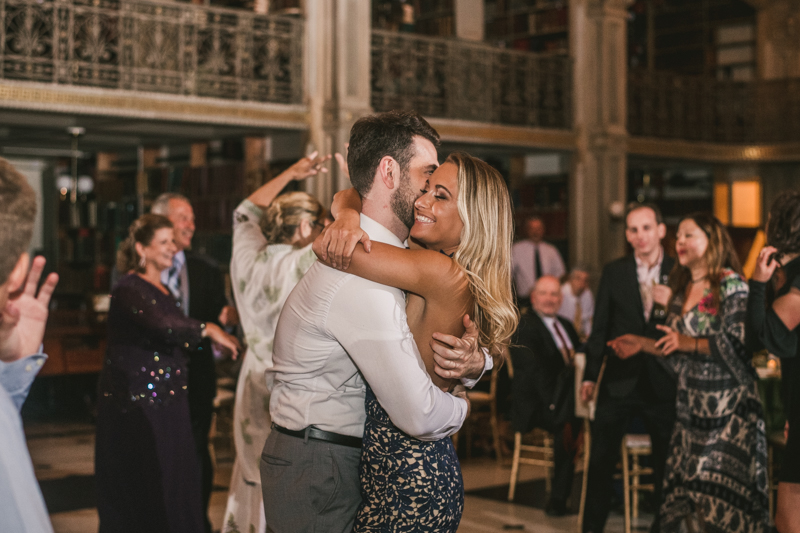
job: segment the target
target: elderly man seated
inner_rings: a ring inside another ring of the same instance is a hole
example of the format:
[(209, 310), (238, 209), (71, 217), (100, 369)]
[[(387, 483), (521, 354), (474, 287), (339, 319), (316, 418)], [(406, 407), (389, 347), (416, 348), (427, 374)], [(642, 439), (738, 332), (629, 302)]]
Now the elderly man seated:
[(512, 388), (512, 421), (515, 431), (525, 433), (537, 427), (552, 433), (554, 438), (554, 475), (551, 496), (546, 508), (546, 514), (553, 516), (561, 516), (567, 513), (567, 500), (571, 492), (574, 470), (574, 459), (577, 447), (577, 438), (581, 427), (580, 422), (574, 415), (574, 354), (580, 347), (579, 337), (570, 321), (557, 315), (562, 299), (561, 286), (557, 277), (544, 276), (538, 279), (531, 293), (533, 312), (523, 316), (510, 349), (514, 370), (514, 378)]

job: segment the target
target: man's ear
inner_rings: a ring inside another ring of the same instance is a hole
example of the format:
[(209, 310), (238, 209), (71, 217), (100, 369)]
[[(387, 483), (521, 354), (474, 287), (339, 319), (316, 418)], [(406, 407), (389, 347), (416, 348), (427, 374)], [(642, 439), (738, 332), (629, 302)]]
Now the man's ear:
[(666, 226), (664, 223), (660, 223), (657, 228), (658, 232), (658, 236), (660, 240), (665, 238), (667, 230)]
[(13, 293), (20, 289), (22, 285), (26, 280), (30, 261), (29, 254), (26, 252), (21, 254), (14, 268), (10, 274), (6, 282), (6, 286), (9, 293)]
[(379, 163), (378, 170), (379, 178), (387, 189), (392, 190), (396, 187), (396, 180), (399, 179), (398, 165), (392, 156), (384, 156)]
[(297, 230), (301, 239), (305, 239), (309, 237), (313, 230), (313, 224), (307, 219), (302, 219), (300, 224)]

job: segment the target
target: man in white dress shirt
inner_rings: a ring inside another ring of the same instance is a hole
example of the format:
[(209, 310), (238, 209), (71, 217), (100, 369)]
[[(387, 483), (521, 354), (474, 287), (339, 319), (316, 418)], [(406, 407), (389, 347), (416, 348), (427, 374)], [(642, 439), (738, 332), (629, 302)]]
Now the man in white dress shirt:
[[(406, 320), (404, 292), (315, 263), (288, 297), (278, 322), (273, 351), (274, 367), (268, 371), (275, 380), (270, 403), (273, 428), (262, 452), (261, 471), (267, 530), (276, 533), (298, 533), (316, 531), (335, 533), (351, 531), (360, 499), (358, 466), (365, 419), (365, 380), (398, 428), (419, 440), (438, 440), (457, 432), (469, 411), (465, 395), (451, 395), (438, 389), (428, 377)], [(394, 112), (364, 117), (353, 125), (347, 159), (352, 183), (363, 199), (361, 227), (371, 240), (403, 247), (414, 219), (413, 204), (432, 172), (438, 167), (437, 151), (438, 135), (418, 114)], [(477, 349), (463, 350), (459, 360), (447, 362), (447, 377), (479, 377), (490, 363)]]
[(565, 273), (565, 266), (561, 255), (557, 248), (551, 244), (544, 241), (546, 229), (541, 217), (535, 216), (528, 219), (525, 224), (526, 232), (528, 238), (515, 243), (512, 248), (513, 274), (515, 287), (518, 300), (521, 306), (527, 307), (529, 303), (529, 296), (537, 280), (543, 276), (553, 276), (560, 279)]
[(568, 280), (561, 286), (562, 300), (558, 315), (572, 322), (582, 341), (586, 340), (591, 332), (591, 327), (594, 310), (594, 299), (589, 286), (589, 271), (583, 266), (574, 266), (571, 270)]

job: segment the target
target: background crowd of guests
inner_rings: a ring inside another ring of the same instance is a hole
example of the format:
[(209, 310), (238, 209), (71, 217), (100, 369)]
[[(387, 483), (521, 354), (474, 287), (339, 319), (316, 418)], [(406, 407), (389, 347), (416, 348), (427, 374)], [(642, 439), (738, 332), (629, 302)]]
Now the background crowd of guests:
[[(582, 345), (578, 337), (583, 318), (561, 302), (571, 295), (575, 299), (586, 282), (573, 271), (559, 294), (557, 277), (536, 274), (542, 270), (533, 259), (532, 313), (523, 316), (510, 353), (514, 366), (512, 419), (515, 431), (526, 432), (537, 426), (553, 434), (555, 469), (548, 514), (564, 515), (571, 485), (578, 427), (573, 401), (597, 401), (592, 434), (583, 532), (602, 532), (612, 506), (614, 476), (622, 439), (637, 417), (651, 438), (655, 515), (651, 531), (762, 531), (769, 531), (767, 453), (764, 418), (752, 355), (762, 348), (783, 359), (784, 404), (788, 415), (788, 442), (782, 466), (775, 523), (779, 532), (796, 531), (800, 526), (798, 471), (798, 413), (797, 326), (800, 322), (800, 192), (786, 192), (777, 199), (770, 212), (767, 228), (768, 246), (762, 252), (749, 287), (727, 231), (715, 217), (706, 213), (692, 213), (678, 223), (674, 258), (661, 244), (667, 232), (657, 204), (632, 203), (625, 214), (626, 238), (634, 253), (604, 265), (587, 340)], [(574, 391), (573, 350), (586, 352), (586, 366), (580, 390)], [(528, 281), (515, 270), (520, 286)]]
[[(207, 444), (216, 385), (215, 352), (237, 356), (242, 344), (224, 328), (240, 324), (246, 348), (236, 391), (233, 428), (236, 453), (223, 531), (257, 531), (315, 522), (312, 495), (329, 477), (292, 479), (292, 458), (319, 453), (320, 447), (299, 446), (313, 440), (346, 448), (340, 458), (354, 484), (337, 496), (342, 508), (326, 518), (365, 530), (398, 520), (455, 531), (464, 505), (460, 469), (449, 437), (467, 416), (463, 393), (447, 394), (460, 378), (477, 377), (508, 344), (513, 368), (511, 419), (516, 433), (541, 428), (553, 434), (555, 470), (547, 514), (567, 513), (583, 421), (575, 416), (577, 402), (595, 402), (583, 532), (603, 532), (612, 504), (612, 482), (622, 440), (634, 419), (640, 419), (651, 439), (655, 518), (651, 531), (761, 532), (769, 530), (766, 435), (752, 353), (763, 348), (782, 359), (787, 435), (775, 522), (779, 533), (800, 529), (800, 235), (800, 192), (784, 192), (771, 208), (766, 229), (767, 241), (748, 284), (726, 229), (712, 214), (693, 213), (678, 223), (674, 254), (662, 246), (667, 230), (657, 204), (633, 203), (625, 212), (625, 235), (633, 253), (604, 265), (594, 299), (587, 268), (577, 265), (567, 272), (558, 248), (545, 241), (545, 223), (537, 216), (524, 223), (525, 238), (510, 247), (511, 212), (502, 178), (488, 165), (465, 154), (452, 154), (437, 171), (436, 134), (419, 116), (383, 114), (355, 125), (354, 190), (336, 196), (333, 232), (322, 234), (331, 221), (321, 203), (303, 191), (279, 195), (288, 184), (324, 172), (329, 156), (304, 158), (245, 198), (234, 212), (231, 283), (236, 309), (226, 298), (222, 273), (209, 259), (190, 251), (195, 219), (188, 199), (172, 192), (155, 199), (151, 212), (135, 220), (120, 248), (108, 322), (108, 350), (100, 378), (95, 458), (101, 531), (210, 531), (207, 510), (213, 475)], [(18, 410), (45, 355), (39, 352), (48, 303), (58, 277), (51, 275), (37, 291), (45, 261), (26, 257), (36, 203), (24, 178), (0, 159), (0, 245), (10, 253), (0, 264), (0, 425), (0, 492), (3, 530), (48, 531), (50, 527), (25, 447)], [(431, 159), (403, 183), (402, 152), (372, 165), (376, 130), (408, 128), (409, 161)], [(397, 491), (390, 476), (404, 460), (422, 457), (441, 466), (402, 473), (415, 478), (414, 488), (437, 494), (431, 508), (418, 508), (414, 491)], [(387, 284), (391, 302), (404, 302), (409, 317), (398, 327), (391, 306), (370, 308), (374, 282)], [(441, 370), (442, 352), (434, 337), (460, 349), (451, 373)], [(408, 412), (409, 390), (424, 391), (412, 397), (440, 402)], [(353, 330), (360, 322), (385, 325), (385, 335)], [(585, 371), (576, 391), (575, 354), (585, 353)], [(494, 211), (498, 223), (476, 225), (470, 218)], [(293, 384), (310, 378), (319, 390), (299, 394)], [(430, 248), (406, 250), (402, 241), (410, 229), (413, 240)], [(275, 507), (295, 490), (297, 505)], [(511, 277), (521, 318), (511, 304)], [(324, 347), (325, 360), (306, 360)], [(278, 326), (285, 305), (291, 317)]]

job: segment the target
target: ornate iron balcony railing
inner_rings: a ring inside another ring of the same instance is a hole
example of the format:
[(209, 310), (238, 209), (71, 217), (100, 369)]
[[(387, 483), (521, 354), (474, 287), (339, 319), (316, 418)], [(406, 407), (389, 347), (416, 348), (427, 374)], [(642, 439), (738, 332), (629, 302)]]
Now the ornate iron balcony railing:
[(685, 76), (664, 72), (633, 71), (629, 73), (628, 94), (628, 130), (631, 135), (639, 136), (725, 143), (758, 143), (796, 141), (800, 140), (800, 80), (796, 79), (746, 82), (720, 81), (703, 77)]
[(572, 85), (571, 62), (568, 57), (499, 49), (488, 45), (461, 40), (423, 37), (417, 35), (373, 30), (372, 35), (372, 56), (371, 103), (376, 112), (397, 109), (412, 109), (426, 116), (535, 127), (570, 129), (572, 122)]
[(300, 103), (302, 99), (302, 21), (296, 18), (265, 15), (179, 3), (162, 3), (145, 0), (0, 0), (0, 78), (60, 84), (280, 103)]

